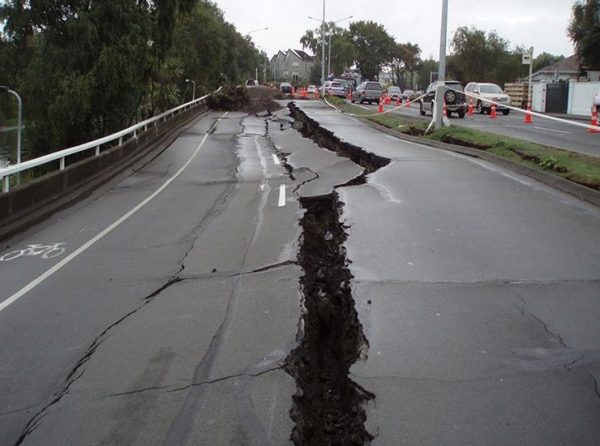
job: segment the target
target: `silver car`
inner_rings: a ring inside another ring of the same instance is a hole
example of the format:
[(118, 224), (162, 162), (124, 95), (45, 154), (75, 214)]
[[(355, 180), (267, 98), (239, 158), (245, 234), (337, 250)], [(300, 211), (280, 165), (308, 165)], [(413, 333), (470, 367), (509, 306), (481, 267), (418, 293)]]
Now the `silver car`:
[(360, 84), (352, 98), (352, 102), (358, 101), (360, 103), (367, 102), (371, 104), (375, 102), (379, 104), (382, 93), (382, 87), (379, 82), (367, 81)]

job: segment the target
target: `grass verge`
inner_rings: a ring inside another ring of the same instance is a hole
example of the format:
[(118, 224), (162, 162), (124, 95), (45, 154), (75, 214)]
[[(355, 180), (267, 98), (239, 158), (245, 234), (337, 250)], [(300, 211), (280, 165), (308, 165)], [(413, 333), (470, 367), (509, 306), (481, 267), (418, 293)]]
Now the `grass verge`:
[(340, 103), (335, 105), (345, 112), (356, 114), (400, 133), (477, 149), (488, 152), (522, 165), (551, 173), (583, 185), (600, 191), (600, 158), (503, 136), (456, 126), (452, 126), (436, 130), (424, 135), (428, 123), (421, 120), (389, 114), (373, 115), (373, 111), (345, 103)]

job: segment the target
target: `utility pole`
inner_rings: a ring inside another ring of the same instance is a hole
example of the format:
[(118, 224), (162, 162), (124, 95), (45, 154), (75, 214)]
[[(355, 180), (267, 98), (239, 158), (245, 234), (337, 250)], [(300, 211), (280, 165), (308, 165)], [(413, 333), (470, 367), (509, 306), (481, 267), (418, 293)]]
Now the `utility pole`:
[(324, 92), (325, 74), (325, 15), (326, 7), (325, 0), (323, 0), (323, 10), (322, 27), (321, 31), (322, 47), (322, 61), (321, 66), (322, 64), (322, 68), (321, 85), (321, 92), (324, 97), (325, 91)]
[(436, 91), (435, 124), (435, 128), (443, 128), (443, 106), (445, 90), (446, 59), (447, 31), (448, 0), (442, 0), (442, 17), (440, 43), (440, 51), (438, 77), (439, 84)]

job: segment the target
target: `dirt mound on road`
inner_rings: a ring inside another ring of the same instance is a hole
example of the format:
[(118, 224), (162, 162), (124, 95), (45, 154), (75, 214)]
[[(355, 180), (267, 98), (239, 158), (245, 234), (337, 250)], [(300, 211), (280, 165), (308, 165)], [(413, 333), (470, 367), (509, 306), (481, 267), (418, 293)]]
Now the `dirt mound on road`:
[(281, 108), (279, 104), (273, 100), (278, 91), (272, 90), (265, 87), (259, 86), (249, 88), (239, 85), (237, 86), (227, 86), (217, 93), (208, 98), (207, 104), (211, 109), (221, 111), (240, 111), (252, 114), (257, 114), (266, 111), (270, 112), (275, 111)]

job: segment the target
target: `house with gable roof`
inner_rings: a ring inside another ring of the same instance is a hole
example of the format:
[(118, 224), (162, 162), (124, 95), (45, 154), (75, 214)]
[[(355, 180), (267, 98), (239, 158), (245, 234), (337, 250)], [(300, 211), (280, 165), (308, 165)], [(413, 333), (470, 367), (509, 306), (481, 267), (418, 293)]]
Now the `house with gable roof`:
[(307, 83), (310, 77), (311, 72), (315, 62), (314, 57), (301, 50), (288, 49), (285, 53), (281, 50), (271, 58), (270, 67), (273, 79), (277, 81), (286, 81), (295, 84)]

